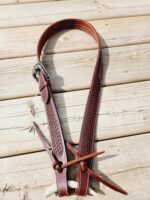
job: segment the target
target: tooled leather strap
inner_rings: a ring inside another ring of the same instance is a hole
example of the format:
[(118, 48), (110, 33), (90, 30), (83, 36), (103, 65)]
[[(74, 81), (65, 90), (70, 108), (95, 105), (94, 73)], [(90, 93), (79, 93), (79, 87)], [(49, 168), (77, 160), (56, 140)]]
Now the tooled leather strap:
[[(98, 104), (101, 86), (102, 68), (102, 55), (100, 43), (100, 39), (98, 34), (91, 24), (85, 21), (77, 19), (66, 19), (57, 22), (48, 27), (44, 32), (41, 37), (38, 44), (37, 50), (38, 64), (34, 68), (35, 72), (34, 76), (39, 82), (39, 87), (43, 101), (45, 106), (50, 133), (51, 141), (52, 151), (49, 150), (49, 145), (45, 143), (42, 137), (42, 133), (39, 128), (36, 124), (34, 124), (39, 136), (53, 163), (53, 167), (55, 170), (56, 175), (57, 191), (59, 196), (63, 196), (68, 195), (67, 176), (67, 167), (77, 162), (76, 178), (78, 183), (78, 186), (75, 192), (78, 195), (84, 196), (88, 194), (89, 182), (89, 177), (91, 176), (102, 182), (106, 185), (112, 189), (125, 194), (127, 193), (125, 191), (109, 183), (101, 177), (96, 175), (91, 169), (92, 167), (92, 158), (97, 155), (101, 154), (104, 152), (93, 153), (93, 147), (95, 135), (96, 123), (98, 108)], [(90, 89), (87, 101), (82, 125), (78, 151), (74, 150), (67, 142), (67, 146), (75, 156), (76, 158), (75, 160), (67, 162), (66, 151), (61, 127), (53, 96), (51, 92), (50, 82), (49, 77), (40, 59), (42, 50), (44, 46), (48, 39), (58, 32), (67, 29), (75, 29), (73, 28), (82, 30), (86, 32), (92, 36), (95, 40), (98, 47), (98, 51), (97, 60), (94, 72)], [(38, 78), (36, 75), (37, 71), (39, 76)]]
[[(98, 47), (98, 56), (96, 66), (90, 91), (87, 104), (85, 113), (82, 127), (80, 140), (79, 145), (79, 154), (84, 155), (90, 154), (93, 150), (93, 145), (95, 132), (96, 118), (97, 112), (98, 100), (100, 85), (101, 56), (100, 41), (98, 34), (95, 29), (89, 23), (82, 20), (76, 19), (65, 19), (67, 20), (62, 20), (55, 23), (48, 27), (42, 35), (40, 39), (38, 44), (37, 51), (38, 62), (42, 63), (41, 62), (40, 58), (42, 50), (47, 40), (51, 37), (56, 33), (65, 29), (73, 29), (73, 28), (82, 30), (86, 32), (92, 36), (96, 40)], [(44, 79), (44, 75), (40, 70), (39, 77), (39, 85), (42, 97), (44, 102), (47, 115), (48, 122), (51, 134), (52, 148), (54, 153), (58, 160), (63, 162), (67, 162), (65, 148), (60, 124), (56, 110), (53, 97), (49, 88), (50, 82)], [(78, 188), (75, 192), (79, 195), (86, 195), (88, 190), (89, 182), (89, 177), (88, 173), (81, 171), (80, 166), (77, 171)], [(58, 190), (60, 196), (66, 195), (67, 191), (66, 170), (65, 168), (60, 174), (57, 170), (56, 175)], [(91, 160), (87, 161), (81, 161), (85, 164), (91, 165)]]
[[(45, 105), (45, 107), (50, 134), (51, 142), (52, 152), (48, 151), (49, 148), (43, 140), (43, 144), (48, 153), (48, 154), (52, 161), (54, 166), (54, 161), (55, 163), (55, 169), (57, 188), (57, 192), (59, 196), (66, 196), (68, 195), (67, 176), (67, 169), (64, 169), (62, 172), (60, 169), (60, 164), (63, 163), (67, 162), (67, 159), (65, 146), (61, 127), (60, 122), (56, 108), (53, 96), (51, 92), (50, 82), (49, 79), (46, 78), (45, 75), (42, 70), (40, 70), (38, 79), (39, 81), (39, 91), (40, 89), (42, 99)], [(38, 128), (39, 127), (35, 126), (36, 129), (39, 134)], [(40, 139), (42, 140), (42, 136)], [(41, 135), (40, 133), (39, 136)]]

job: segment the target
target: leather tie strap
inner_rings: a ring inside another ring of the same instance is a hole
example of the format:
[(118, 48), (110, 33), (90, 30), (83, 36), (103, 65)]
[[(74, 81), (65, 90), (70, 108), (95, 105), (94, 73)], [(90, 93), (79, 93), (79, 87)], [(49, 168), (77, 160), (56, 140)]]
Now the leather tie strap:
[[(78, 195), (84, 196), (88, 194), (89, 182), (89, 177), (91, 176), (102, 182), (106, 185), (112, 189), (127, 195), (125, 191), (120, 188), (109, 183), (101, 177), (95, 174), (92, 170), (92, 158), (97, 155), (104, 153), (105, 152), (93, 152), (93, 148), (95, 135), (96, 123), (98, 108), (99, 98), (101, 86), (102, 72), (102, 54), (99, 35), (98, 34), (92, 25), (85, 21), (77, 19), (66, 19), (57, 22), (48, 27), (44, 32), (41, 37), (38, 43), (37, 49), (37, 53), (38, 63), (34, 66), (33, 73), (34, 78), (39, 82), (39, 88), (43, 102), (44, 102), (50, 134), (51, 142), (51, 146), (52, 150), (50, 150), (50, 145), (45, 141), (44, 136), (37, 124), (34, 121), (34, 126), (49, 156), (53, 163), (53, 167), (55, 171), (56, 176), (57, 190), (59, 196), (68, 196), (67, 173), (67, 168), (71, 165), (76, 163), (77, 167), (76, 174), (76, 179), (78, 183), (78, 186), (75, 191), (75, 194)], [(67, 158), (65, 145), (61, 126), (58, 114), (56, 108), (53, 96), (51, 89), (50, 80), (47, 72), (41, 61), (41, 56), (42, 50), (48, 39), (58, 32), (66, 29), (77, 29), (85, 31), (93, 37), (97, 43), (98, 49), (97, 61), (93, 75), (92, 81), (86, 105), (81, 131), (79, 145), (78, 150), (76, 150), (67, 142), (67, 146), (77, 159), (70, 161), (67, 162)]]

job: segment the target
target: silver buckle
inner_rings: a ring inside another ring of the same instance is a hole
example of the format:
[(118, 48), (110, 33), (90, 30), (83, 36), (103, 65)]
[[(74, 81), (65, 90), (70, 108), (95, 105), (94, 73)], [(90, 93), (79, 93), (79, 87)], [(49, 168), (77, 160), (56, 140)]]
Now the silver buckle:
[(38, 82), (39, 78), (38, 80), (37, 72), (42, 71), (45, 76), (46, 79), (49, 80), (49, 76), (47, 71), (42, 63), (38, 63), (33, 67), (32, 74), (33, 78)]

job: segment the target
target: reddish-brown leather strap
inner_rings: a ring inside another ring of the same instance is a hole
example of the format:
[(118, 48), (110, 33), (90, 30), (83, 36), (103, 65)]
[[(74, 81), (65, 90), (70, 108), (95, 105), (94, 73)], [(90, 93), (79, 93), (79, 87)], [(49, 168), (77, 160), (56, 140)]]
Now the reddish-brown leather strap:
[(51, 159), (53, 156), (52, 162), (54, 162), (54, 160), (58, 160), (59, 162), (57, 162), (57, 168), (55, 168), (56, 179), (57, 187), (57, 191), (59, 196), (66, 196), (68, 195), (67, 176), (67, 169), (65, 169), (62, 171), (58, 170), (59, 168), (59, 163), (61, 162), (63, 163), (67, 162), (66, 148), (65, 147), (62, 131), (58, 114), (56, 108), (53, 96), (51, 92), (50, 81), (47, 79), (46, 78), (42, 70), (39, 73), (39, 91), (40, 89), (42, 99), (45, 105), (46, 114), (50, 132), (51, 144), (52, 150), (52, 154)]
[[(106, 185), (112, 189), (122, 193), (126, 195), (125, 191), (109, 183), (100, 176), (97, 175), (91, 170), (92, 166), (92, 158), (97, 155), (98, 155), (104, 152), (97, 153), (93, 152), (93, 147), (95, 135), (96, 123), (98, 108), (99, 98), (101, 86), (102, 68), (102, 55), (100, 43), (100, 39), (98, 34), (92, 25), (85, 21), (77, 19), (66, 19), (57, 22), (48, 27), (44, 32), (41, 37), (38, 44), (37, 50), (38, 64), (34, 68), (33, 75), (38, 81), (42, 99), (44, 103), (50, 132), (52, 151), (49, 149), (49, 145), (43, 140), (42, 133), (37, 125), (34, 122), (34, 126), (41, 140), (53, 163), (53, 167), (55, 171), (56, 175), (57, 189), (59, 196), (63, 196), (68, 195), (67, 176), (67, 167), (73, 164), (77, 163), (76, 177), (78, 184), (75, 194), (78, 195), (84, 196), (88, 194), (89, 182), (89, 177), (91, 176), (102, 182)], [(59, 118), (56, 108), (52, 92), (51, 91), (50, 80), (46, 70), (43, 65), (41, 61), (41, 56), (42, 50), (44, 46), (48, 39), (58, 32), (67, 29), (75, 29), (73, 28), (82, 30), (86, 32), (92, 36), (95, 40), (97, 44), (98, 48), (97, 60), (94, 71), (90, 89), (87, 101), (82, 125), (78, 151), (74, 150), (67, 142), (67, 146), (75, 156), (77, 159), (67, 162), (66, 150)]]
[[(41, 37), (38, 44), (37, 51), (38, 62), (42, 63), (40, 58), (42, 50), (44, 46), (48, 39), (56, 33), (65, 29), (79, 29), (85, 31), (93, 37), (97, 43), (98, 47), (98, 56), (96, 66), (90, 91), (87, 104), (83, 122), (79, 146), (79, 152), (81, 156), (85, 156), (88, 154), (92, 153), (93, 149), (93, 144), (94, 140), (97, 110), (100, 85), (101, 61), (101, 54), (100, 41), (99, 36), (93, 26), (87, 22), (82, 20), (76, 19), (66, 19), (57, 22), (48, 27), (44, 32)], [(41, 92), (41, 95), (45, 104), (45, 107), (47, 115), (48, 122), (51, 134), (51, 138), (53, 151), (58, 160), (62, 162), (67, 162), (64, 143), (61, 129), (60, 124), (56, 110), (53, 97), (51, 93), (49, 80), (45, 80), (44, 77), (43, 71), (40, 71), (39, 76), (39, 88)], [(89, 176), (87, 172), (83, 173), (80, 169), (80, 163), (78, 167), (77, 174), (78, 187), (76, 190), (76, 195), (86, 195), (88, 190), (89, 184)], [(56, 176), (58, 188), (58, 192), (61, 197), (66, 193), (67, 195), (67, 188), (66, 175), (62, 176), (56, 171)], [(81, 162), (86, 164), (87, 163), (89, 167), (91, 164), (91, 160)], [(59, 186), (62, 179), (64, 179), (64, 183), (61, 183), (61, 186)], [(66, 174), (65, 168), (61, 174)], [(61, 189), (63, 185), (63, 190)], [(66, 192), (63, 191), (66, 190)]]

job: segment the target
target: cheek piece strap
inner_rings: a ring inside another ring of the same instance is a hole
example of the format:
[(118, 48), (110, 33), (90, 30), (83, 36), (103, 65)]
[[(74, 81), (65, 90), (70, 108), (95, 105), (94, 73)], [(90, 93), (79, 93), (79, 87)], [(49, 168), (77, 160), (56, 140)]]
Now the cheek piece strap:
[[(63, 196), (68, 196), (70, 193), (69, 187), (70, 187), (68, 183), (73, 183), (67, 180), (67, 168), (72, 165), (76, 164), (76, 178), (77, 186), (74, 190), (74, 194), (81, 196), (85, 196), (89, 194), (90, 189), (89, 187), (91, 179), (89, 178), (91, 177), (103, 183), (103, 184), (116, 191), (126, 195), (128, 193), (115, 184), (113, 184), (109, 181), (104, 179), (101, 175), (97, 175), (92, 169), (93, 157), (104, 153), (104, 151), (100, 152), (93, 152), (94, 141), (95, 137), (97, 115), (98, 113), (99, 97), (101, 93), (102, 77), (102, 53), (100, 41), (100, 37), (92, 25), (85, 21), (78, 19), (66, 19), (57, 22), (51, 25), (45, 30), (40, 39), (38, 43), (37, 50), (37, 57), (38, 63), (34, 66), (33, 71), (33, 76), (38, 82), (42, 100), (45, 106), (45, 108), (49, 130), (51, 144), (46, 140), (44, 135), (37, 124), (33, 122), (34, 127), (50, 158), (52, 163), (53, 168), (55, 172), (56, 177), (57, 193), (60, 197)], [(78, 149), (74, 148), (72, 145), (67, 142), (65, 143), (64, 139), (61, 125), (53, 95), (52, 93), (50, 79), (48, 73), (41, 60), (41, 54), (44, 46), (49, 38), (51, 38), (54, 34), (67, 29), (78, 29), (83, 31), (87, 33), (94, 38), (97, 44), (98, 50), (97, 59), (89, 92), (85, 109), (81, 130), (79, 144)], [(75, 157), (74, 160), (67, 161), (66, 147), (70, 150)]]

